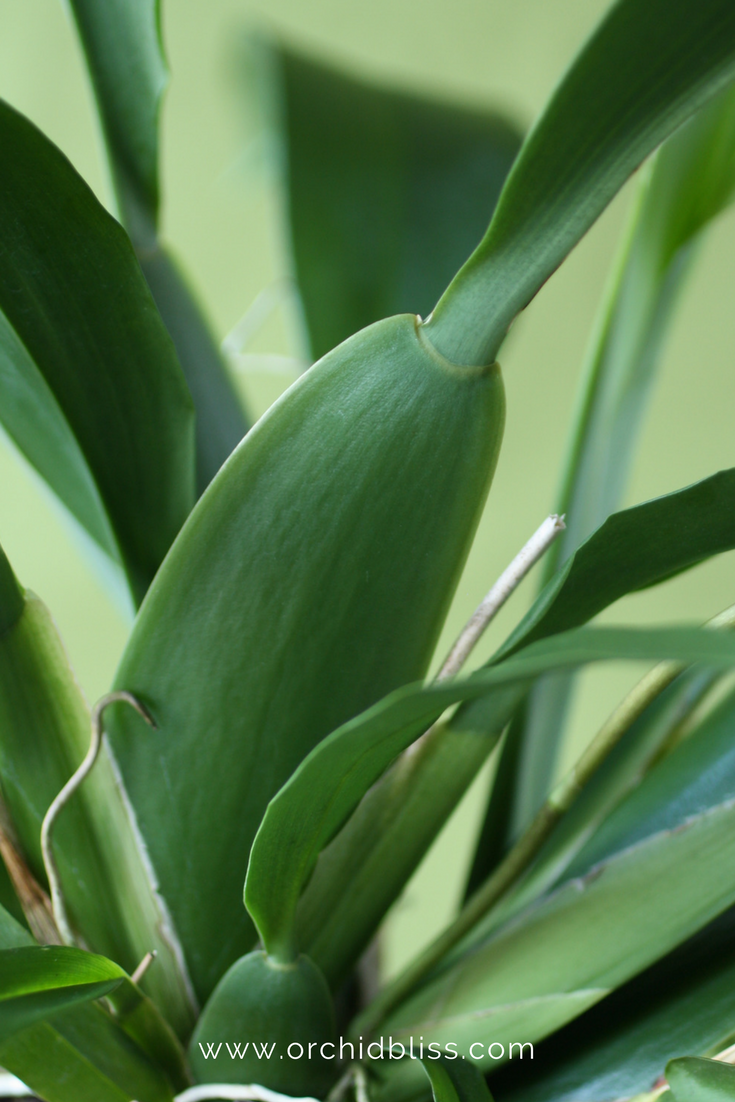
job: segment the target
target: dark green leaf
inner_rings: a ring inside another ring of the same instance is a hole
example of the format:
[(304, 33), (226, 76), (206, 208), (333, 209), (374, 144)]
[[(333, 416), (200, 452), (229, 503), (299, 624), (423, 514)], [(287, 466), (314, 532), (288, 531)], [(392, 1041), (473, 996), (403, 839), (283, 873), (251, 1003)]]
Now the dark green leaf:
[(426, 315), (483, 233), (521, 140), (515, 128), (493, 113), (450, 105), (364, 83), (275, 43), (263, 44), (268, 97), (283, 146), (292, 253), (313, 356), (317, 359), (352, 334), (383, 317), (406, 312)]
[(125, 979), (125, 974), (117, 965), (105, 958), (72, 947), (40, 946), (0, 950), (0, 1044), (15, 1033), (38, 1021), (48, 1018), (78, 1003), (98, 999), (112, 992)]
[(251, 947), (255, 934), (242, 904), (242, 887), (251, 843), (268, 802), (314, 745), (331, 731), (396, 687), (424, 676), (480, 513), (497, 456), (503, 417), (502, 384), (496, 370), (457, 372), (423, 347), (413, 317), (403, 315), (362, 331), (310, 369), (250, 432), (194, 510), (142, 608), (115, 682), (147, 703), (159, 727), (152, 733), (130, 710), (110, 709), (110, 731), (125, 782), (200, 995), (207, 996), (226, 967)]
[(9, 435), (74, 515), (106, 551), (121, 560), (136, 598), (140, 600), (193, 502), (194, 461), (192, 404), (171, 342), (157, 312), (125, 233), (100, 205), (60, 152), (27, 119), (0, 103), (0, 141), (6, 151), (0, 190), (0, 416)]
[(666, 1068), (666, 1077), (670, 1086), (671, 1102), (731, 1102), (735, 1097), (735, 1067), (713, 1060), (693, 1057), (680, 1057), (669, 1062)]
[(71, 4), (88, 64), (104, 132), (121, 218), (135, 246), (145, 277), (175, 346), (196, 410), (197, 487), (201, 493), (248, 429), (247, 422), (224, 363), (199, 306), (175, 264), (157, 238), (159, 195), (158, 164), (158, 129), (161, 97), (168, 78), (161, 40), (159, 0), (113, 0), (101, 7), (95, 0), (72, 0)]
[(492, 1102), (492, 1097), (482, 1074), (470, 1063), (463, 1060), (442, 1055), (437, 1058), (429, 1056), (422, 1060), (424, 1069), (430, 1081), (434, 1102)]
[(86, 56), (109, 153), (115, 187), (125, 223), (130, 226), (134, 241), (155, 232), (159, 199), (158, 160), (158, 124), (161, 99), (168, 77), (161, 39), (159, 0), (109, 0), (102, 6), (94, 0), (71, 0), (71, 6)]
[(525, 142), (504, 189), (487, 234), (440, 301), (427, 328), (428, 337), (441, 352), (456, 363), (487, 363), (494, 359), (509, 326), (596, 219), (632, 172), (663, 140), (735, 75), (735, 12), (729, 0), (618, 0), (575, 60)]
[[(175, 936), (163, 908), (107, 751), (105, 747), (79, 793), (61, 813), (54, 836), (54, 849), (73, 925), (80, 930), (86, 943), (132, 972), (148, 950), (156, 949), (159, 955), (144, 984), (182, 1035), (194, 1024), (191, 997), (176, 948)], [(41, 823), (46, 810), (86, 753), (91, 737), (88, 711), (51, 618), (38, 598), (27, 593), (20, 618), (0, 636), (0, 789), (27, 861), (38, 880), (46, 881), (40, 850)]]
[(159, 243), (154, 248), (137, 250), (141, 267), (162, 317), (173, 340), (196, 410), (196, 447), (197, 489), (201, 494), (222, 465), (246, 433), (249, 427), (242, 405), (205, 318), (182, 274), (166, 249)]

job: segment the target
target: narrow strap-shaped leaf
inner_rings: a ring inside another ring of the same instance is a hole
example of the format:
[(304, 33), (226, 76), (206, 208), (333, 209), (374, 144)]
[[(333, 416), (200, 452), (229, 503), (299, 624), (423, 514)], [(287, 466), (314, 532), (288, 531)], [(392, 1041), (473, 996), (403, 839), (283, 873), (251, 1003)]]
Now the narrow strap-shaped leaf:
[(457, 372), (423, 345), (415, 318), (405, 314), (362, 330), (307, 371), (253, 428), (194, 509), (141, 610), (115, 681), (143, 701), (156, 719), (157, 731), (138, 724), (132, 709), (109, 709), (111, 742), (201, 998), (206, 998), (225, 969), (252, 946), (254, 931), (241, 900), (250, 847), (268, 802), (318, 741), (391, 690), (424, 676), (475, 529), (496, 461), (503, 421), (502, 381), (496, 368)]
[[(0, 1044), (0, 1065), (17, 1075), (49, 1102), (171, 1102), (173, 1093), (166, 1079), (135, 1044), (100, 1006), (82, 1005), (56, 1014), (53, 1023), (41, 1022), (28, 1026)], [(26, 949), (33, 946), (33, 952), (38, 952), (29, 933), (0, 908), (0, 957), (8, 950)]]
[(89, 66), (118, 198), (125, 223), (138, 231), (135, 238), (156, 228), (159, 200), (158, 155), (158, 128), (161, 98), (168, 81), (168, 73), (162, 47), (159, 0), (109, 0), (103, 7), (91, 0), (69, 0)]
[[(294, 951), (293, 921), (299, 894), (313, 870), (318, 854), (345, 822), (366, 792), (401, 750), (413, 741), (444, 709), (458, 701), (488, 697), (488, 705), (496, 710), (494, 729), (499, 735), (516, 701), (513, 694), (496, 691), (522, 684), (548, 670), (576, 666), (598, 659), (660, 656), (683, 647), (691, 657), (695, 650), (712, 654), (717, 665), (727, 664), (735, 654), (735, 638), (697, 629), (641, 630), (583, 629), (537, 643), (517, 656), (451, 685), (403, 688), (320, 742), (270, 804), (252, 847), (244, 898), (269, 953), (287, 955)], [(334, 944), (329, 962), (316, 953), (315, 958), (332, 981), (335, 977)], [(363, 923), (356, 920), (359, 932), (364, 934)], [(331, 945), (331, 936), (320, 939)]]
[(173, 1090), (167, 1079), (115, 1023), (111, 1016), (98, 1006), (88, 1005), (62, 1012), (51, 1022), (38, 1023), (21, 1031), (0, 1046), (0, 1063), (49, 1102), (173, 1102)]
[(453, 1058), (443, 1054), (437, 1056), (433, 1054), (422, 1059), (422, 1064), (431, 1084), (434, 1102), (492, 1102), (492, 1097), (482, 1074), (469, 1062), (457, 1057)]
[[(341, 973), (362, 951), (487, 757), (524, 693), (517, 688), (500, 704), (497, 696), (463, 704), (448, 724), (433, 732), (408, 761), (397, 763), (322, 856), (301, 905), (306, 949), (329, 976)], [(735, 546), (735, 471), (726, 471), (686, 489), (616, 514), (567, 562), (496, 657), (502, 669), (502, 658), (531, 640), (583, 622), (631, 589), (651, 584), (704, 557)]]
[(730, 1044), (735, 1030), (735, 913), (732, 908), (671, 953), (654, 964), (536, 1048), (533, 1062), (509, 1062), (492, 1079), (493, 1090), (507, 1102), (600, 1102), (614, 1098), (627, 1098), (647, 1091), (663, 1075), (667, 1061), (684, 1050), (704, 1056), (717, 1054)]
[(196, 409), (197, 487), (201, 493), (249, 428), (242, 406), (202, 312), (181, 273), (157, 237), (159, 198), (159, 120), (161, 100), (168, 78), (161, 37), (160, 0), (114, 0), (101, 6), (96, 0), (71, 0), (71, 6), (88, 64), (103, 129), (121, 220), (131, 237), (153, 297), (172, 338)]
[(575, 60), (525, 142), (504, 189), (487, 234), (440, 301), (426, 329), (430, 339), (443, 354), (459, 364), (492, 362), (509, 326), (596, 219), (632, 172), (670, 133), (730, 80), (735, 72), (735, 13), (727, 0), (618, 0)]
[[(185, 1035), (193, 1023), (192, 998), (177, 947), (175, 932), (162, 902), (107, 751), (105, 747), (78, 795), (61, 811), (54, 837), (54, 849), (72, 922), (90, 947), (110, 957), (132, 972), (149, 949), (159, 953), (143, 984), (179, 1032)], [(90, 724), (88, 711), (48, 612), (38, 598), (27, 593), (19, 619), (0, 638), (0, 788), (26, 858), (36, 877), (44, 883), (45, 875), (40, 848), (40, 830), (45, 811), (81, 761), (89, 746)]]
[[(381, 1028), (398, 1040), (411, 1033), (442, 1044), (452, 1040), (464, 1052), (473, 1041), (539, 1041), (698, 930), (735, 902), (733, 859), (735, 807), (732, 801), (686, 821), (678, 831), (658, 833), (596, 867), (588, 877), (567, 883), (430, 982), (391, 1015)], [(493, 1060), (486, 1050), (479, 1063), (492, 1067)]]
[(492, 112), (449, 105), (361, 81), (269, 40), (258, 44), (270, 115), (284, 148), (279, 163), (284, 169), (293, 261), (313, 358), (319, 358), (345, 338), (383, 317), (406, 312), (426, 315), (482, 235), (521, 140), (514, 126)]
[(670, 1088), (671, 1102), (731, 1102), (735, 1095), (735, 1068), (719, 1061), (694, 1057), (680, 1057), (669, 1062), (666, 1067), (666, 1078)]
[(612, 515), (572, 555), (545, 588), (525, 617), (490, 661), (497, 661), (534, 641), (583, 624), (628, 593), (661, 583), (671, 576), (735, 546), (735, 467), (718, 473), (690, 486)]
[(125, 972), (106, 958), (71, 947), (31, 946), (0, 951), (0, 1044), (15, 1033), (36, 1022), (50, 1017), (81, 1002), (91, 1001), (109, 994), (124, 980)]
[(0, 183), (0, 420), (16, 444), (100, 545), (122, 561), (135, 597), (140, 600), (193, 502), (194, 461), (192, 404), (170, 339), (160, 319), (124, 231), (107, 213), (61, 153), (28, 121), (5, 104), (0, 104), (0, 140), (6, 152)]
[[(543, 568), (544, 585), (557, 568), (617, 506), (623, 494), (662, 349), (684, 283), (704, 229), (731, 201), (735, 184), (735, 92), (730, 85), (665, 143), (642, 178), (632, 217), (595, 328), (585, 368), (560, 494), (555, 509), (566, 516), (567, 528), (545, 558)], [(543, 800), (550, 784), (573, 679), (554, 678), (535, 687), (503, 750), (504, 769), (511, 755), (518, 760), (512, 776), (506, 779), (504, 792), (494, 785), (487, 825), (494, 828), (496, 849), (501, 852)], [(487, 874), (492, 866), (489, 850), (488, 861), (476, 860), (475, 875)], [(499, 803), (506, 803), (506, 811), (500, 816)]]

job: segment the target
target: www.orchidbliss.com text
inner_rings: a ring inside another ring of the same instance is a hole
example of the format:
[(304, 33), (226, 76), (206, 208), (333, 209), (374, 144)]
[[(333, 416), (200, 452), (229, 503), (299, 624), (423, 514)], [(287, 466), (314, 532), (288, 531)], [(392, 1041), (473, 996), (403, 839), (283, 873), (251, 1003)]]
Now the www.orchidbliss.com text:
[[(277, 1052), (277, 1042), (236, 1042), (220, 1041), (198, 1042), (203, 1058), (215, 1060), (221, 1056), (230, 1059), (243, 1059), (248, 1051), (259, 1059), (338, 1059), (342, 1061), (368, 1058), (373, 1060), (384, 1059), (439, 1059), (442, 1055), (449, 1059), (465, 1058), (465, 1054), (459, 1051), (459, 1045), (451, 1042), (441, 1045), (436, 1042), (425, 1043), (422, 1036), (416, 1042), (412, 1036), (404, 1043), (381, 1037), (378, 1041), (373, 1041), (364, 1045), (362, 1041), (355, 1043), (340, 1038), (339, 1042), (307, 1043), (293, 1042), (286, 1046), (285, 1052)], [(524, 1054), (533, 1059), (533, 1045), (529, 1042), (513, 1042), (506, 1046), (500, 1042), (485, 1043), (477, 1041), (467, 1047), (467, 1057), (478, 1062), (487, 1055), (494, 1060), (524, 1058)]]

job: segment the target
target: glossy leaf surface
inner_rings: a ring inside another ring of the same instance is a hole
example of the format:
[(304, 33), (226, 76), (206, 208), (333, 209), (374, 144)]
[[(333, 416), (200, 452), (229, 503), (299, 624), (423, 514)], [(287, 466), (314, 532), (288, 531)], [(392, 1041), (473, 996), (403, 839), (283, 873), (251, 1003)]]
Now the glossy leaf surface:
[(319, 739), (391, 690), (424, 675), (480, 514), (495, 463), (503, 421), (502, 385), (497, 368), (458, 372), (423, 345), (412, 316), (401, 316), (362, 331), (310, 369), (259, 421), (201, 499), (157, 578), (137, 622), (115, 681), (148, 705), (159, 727), (152, 733), (127, 709), (109, 711), (113, 747), (201, 997), (207, 995), (228, 965), (253, 945), (254, 933), (241, 901), (249, 849), (267, 803)]
[(0, 103), (0, 139), (7, 153), (0, 192), (0, 235), (4, 243), (0, 258), (0, 418), (10, 437), (84, 527), (107, 552), (121, 559), (135, 597), (140, 600), (193, 502), (194, 455), (192, 403), (171, 342), (157, 312), (125, 233), (104, 210), (62, 154), (27, 119)]
[[(0, 1064), (28, 1084), (50, 1102), (171, 1102), (173, 1095), (170, 1085), (133, 1042), (99, 1006), (84, 1005), (58, 1013), (52, 1022), (40, 1022), (29, 1026), (0, 1043)], [(0, 952), (33, 946), (33, 941), (28, 932), (0, 909)]]
[[(178, 1030), (185, 1035), (193, 1022), (192, 1000), (176, 949), (176, 937), (151, 877), (151, 872), (105, 747), (90, 776), (60, 816), (54, 836), (54, 850), (73, 926), (80, 930), (87, 944), (132, 972), (148, 950), (157, 949), (158, 958), (143, 984)], [(0, 617), (7, 627), (0, 637), (0, 788), (27, 861), (39, 882), (46, 882), (40, 847), (41, 823), (46, 810), (86, 754), (91, 736), (88, 710), (48, 611), (39, 599), (28, 593), (22, 600), (18, 616), (17, 595), (20, 591), (3, 556), (0, 560), (0, 580), (5, 575), (7, 586), (0, 581)], [(10, 590), (12, 604), (1, 599)], [(16, 587), (15, 595), (10, 588), (11, 578)], [(16, 618), (10, 625), (11, 607)]]
[(731, 1102), (735, 1095), (735, 1068), (727, 1064), (718, 1061), (693, 1057), (680, 1057), (669, 1062), (666, 1068), (666, 1077), (669, 1084), (672, 1102)]
[(0, 1043), (27, 1026), (53, 1015), (78, 1003), (97, 999), (108, 994), (121, 983), (126, 975), (119, 967), (107, 959), (75, 948), (31, 946), (0, 951)]
[(485, 231), (502, 185), (522, 140), (514, 126), (491, 112), (455, 106), (365, 83), (276, 44), (264, 44), (269, 97), (275, 104), (274, 116), (282, 144), (293, 260), (313, 357), (317, 359), (352, 334), (383, 317), (409, 312), (426, 316)]
[(434, 1102), (492, 1102), (492, 1098), (483, 1075), (470, 1063), (456, 1058), (452, 1059), (443, 1055), (437, 1059), (432, 1056), (424, 1059), (422, 1063), (431, 1085)]
[(597, 218), (635, 168), (690, 115), (716, 93), (735, 75), (735, 12), (727, 0), (618, 0), (578, 55), (527, 138), (505, 186), (487, 234), (440, 301), (426, 330), (431, 340), (444, 355), (458, 363), (483, 363), (493, 361), (509, 326)]

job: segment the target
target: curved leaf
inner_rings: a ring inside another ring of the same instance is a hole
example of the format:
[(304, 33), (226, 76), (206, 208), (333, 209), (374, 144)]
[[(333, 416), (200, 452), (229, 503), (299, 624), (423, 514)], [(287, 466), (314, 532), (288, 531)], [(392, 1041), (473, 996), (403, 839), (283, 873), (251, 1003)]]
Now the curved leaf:
[(428, 337), (445, 356), (457, 363), (485, 363), (493, 361), (509, 326), (596, 219), (632, 172), (659, 144), (735, 75), (735, 13), (727, 0), (618, 0), (579, 54), (527, 138), (505, 186), (487, 234), (443, 296), (426, 327)]
[[(735, 91), (730, 85), (665, 144), (643, 176), (630, 227), (613, 268), (613, 277), (600, 312), (585, 369), (557, 510), (567, 516), (567, 528), (544, 559), (543, 580), (548, 582), (557, 566), (613, 511), (622, 496), (658, 363), (680, 293), (706, 225), (732, 201), (735, 184)], [(503, 751), (505, 770), (512, 755), (518, 759), (504, 783), (504, 792), (494, 789), (488, 827), (494, 830), (494, 845), (476, 863), (473, 882), (488, 873), (494, 861), (543, 801), (550, 782), (573, 681), (554, 678), (535, 687), (524, 712), (510, 734)]]
[(0, 1044), (21, 1029), (79, 1003), (94, 1000), (110, 993), (124, 980), (126, 974), (116, 965), (107, 959), (76, 948), (51, 946), (31, 946), (0, 951)]
[(159, 317), (125, 233), (101, 206), (61, 153), (31, 123), (0, 102), (0, 141), (6, 151), (0, 186), (0, 420), (16, 444), (103, 549), (121, 559), (135, 597), (140, 600), (193, 502), (193, 408), (171, 341)]
[(735, 914), (732, 908), (671, 953), (640, 974), (536, 1048), (534, 1062), (521, 1066), (509, 1062), (492, 1079), (493, 1090), (506, 1102), (604, 1102), (612, 1098), (626, 1098), (648, 1090), (664, 1073), (666, 1062), (682, 1050), (708, 1056), (719, 1052), (730, 1043), (735, 1026)]
[(319, 358), (347, 337), (381, 318), (405, 312), (427, 315), (440, 294), (483, 234), (522, 138), (514, 127), (494, 113), (442, 103), (363, 82), (273, 41), (259, 43), (271, 115), (281, 141), (293, 260), (313, 358)]
[[(269, 953), (293, 950), (293, 922), (299, 894), (312, 872), (319, 853), (345, 822), (366, 792), (400, 751), (416, 739), (447, 707), (461, 700), (485, 699), (487, 712), (494, 711), (494, 723), (486, 725), (498, 738), (518, 698), (507, 688), (527, 685), (534, 677), (553, 669), (573, 667), (596, 660), (661, 656), (676, 651), (687, 656), (709, 654), (717, 665), (728, 665), (735, 655), (735, 638), (697, 629), (643, 630), (583, 629), (536, 644), (515, 657), (451, 685), (411, 686), (398, 690), (324, 739), (309, 755), (269, 805), (252, 847), (245, 889), (245, 901)], [(349, 930), (342, 936), (330, 926), (307, 949), (333, 983), (344, 971), (343, 945), (365, 935), (365, 921), (353, 914)]]
[(205, 318), (179, 270), (157, 238), (159, 198), (158, 157), (158, 131), (161, 99), (168, 77), (161, 38), (160, 0), (114, 0), (102, 6), (94, 0), (69, 0), (86, 57), (100, 115), (121, 218), (135, 246), (147, 282), (175, 346), (196, 410), (197, 487), (201, 493), (249, 428), (241, 404)]
[(671, 1102), (731, 1102), (735, 1095), (735, 1068), (718, 1061), (693, 1057), (680, 1057), (669, 1062), (666, 1068), (666, 1076), (670, 1088)]
[(432, 1056), (422, 1059), (423, 1066), (431, 1084), (434, 1102), (492, 1102), (492, 1097), (482, 1074), (469, 1062), (441, 1055), (438, 1059)]
[[(525, 688), (516, 688), (502, 701), (492, 696), (462, 705), (448, 723), (432, 733), (408, 760), (400, 761), (366, 798), (351, 821), (323, 854), (301, 904), (303, 934), (307, 950), (330, 977), (357, 959), (491, 751), (505, 725), (525, 694)], [(735, 470), (723, 472), (689, 488), (616, 514), (568, 561), (491, 663), (498, 661), (534, 639), (582, 622), (630, 589), (648, 585), (701, 558), (735, 546)]]
[[(89, 946), (115, 960), (132, 972), (148, 950), (157, 949), (157, 963), (146, 976), (143, 984), (183, 1036), (193, 1025), (192, 998), (170, 921), (156, 889), (146, 855), (136, 831), (119, 781), (104, 746), (92, 773), (59, 818), (54, 838), (54, 849), (72, 922)], [(89, 746), (90, 726), (89, 713), (49, 614), (38, 598), (26, 593), (19, 612), (15, 603), (19, 590), (5, 558), (0, 552), (0, 620), (8, 625), (0, 638), (0, 789), (25, 857), (39, 882), (46, 882), (40, 847), (41, 824), (46, 810), (81, 761)], [(15, 585), (11, 603), (1, 599), (12, 579)]]
[(159, 727), (151, 733), (129, 709), (110, 709), (110, 729), (114, 750), (200, 995), (207, 996), (227, 966), (250, 948), (255, 933), (242, 904), (242, 887), (251, 843), (268, 802), (318, 740), (394, 688), (424, 675), (482, 508), (496, 460), (503, 420), (502, 383), (497, 369), (457, 372), (423, 346), (413, 317), (401, 315), (360, 332), (304, 374), (250, 432), (195, 508), (142, 608), (115, 681), (147, 703)]
[[(607, 993), (681, 942), (735, 902), (735, 878), (732, 871), (735, 806), (732, 801), (687, 820), (677, 830), (658, 833), (596, 867), (583, 879), (571, 880), (426, 985), (388, 1018), (382, 1028), (398, 1040), (411, 1033), (442, 1044), (452, 1039), (463, 1052), (472, 1041), (538, 1041), (564, 1024)], [(576, 996), (578, 1001), (565, 1001), (563, 996)]]

